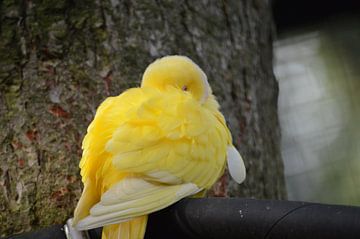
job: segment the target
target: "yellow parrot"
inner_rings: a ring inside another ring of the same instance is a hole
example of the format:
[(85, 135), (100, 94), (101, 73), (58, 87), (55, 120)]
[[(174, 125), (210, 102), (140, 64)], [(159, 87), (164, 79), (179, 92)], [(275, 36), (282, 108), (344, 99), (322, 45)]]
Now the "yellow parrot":
[(219, 105), (213, 95), (205, 74), (193, 61), (184, 56), (173, 55), (161, 58), (149, 65), (143, 75), (141, 87), (128, 89), (118, 96), (107, 98), (99, 107), (93, 121), (89, 126), (82, 145), (83, 152), (80, 164), (82, 180), (84, 184), (83, 192), (75, 210), (73, 224), (77, 230), (86, 230), (103, 226), (102, 239), (140, 239), (144, 237), (148, 214), (164, 208), (184, 198), (209, 189), (223, 173), (226, 160), (230, 174), (236, 182), (241, 183), (245, 178), (245, 168), (241, 156), (232, 144), (232, 138), (223, 116), (219, 110)]

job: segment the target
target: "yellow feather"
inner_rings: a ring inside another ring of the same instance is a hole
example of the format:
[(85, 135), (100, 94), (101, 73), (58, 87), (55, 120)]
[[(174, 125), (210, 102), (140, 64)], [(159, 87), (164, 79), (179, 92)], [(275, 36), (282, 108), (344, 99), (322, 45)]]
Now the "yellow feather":
[(104, 225), (103, 238), (119, 238), (126, 239), (143, 238), (147, 219), (147, 214), (167, 206), (185, 197), (210, 188), (222, 174), (227, 155), (228, 146), (232, 145), (231, 135), (227, 127), (223, 116), (207, 82), (206, 76), (199, 67), (188, 58), (179, 56), (169, 56), (155, 62), (149, 66), (144, 74), (141, 88), (130, 89), (116, 97), (110, 97), (100, 105), (83, 141), (83, 154), (80, 162), (81, 174), (85, 187), (75, 212), (75, 224), (82, 229)]

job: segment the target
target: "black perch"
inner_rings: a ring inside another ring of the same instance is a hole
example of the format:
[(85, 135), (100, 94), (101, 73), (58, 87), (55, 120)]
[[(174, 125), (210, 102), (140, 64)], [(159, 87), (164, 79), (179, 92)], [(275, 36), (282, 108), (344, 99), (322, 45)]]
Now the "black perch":
[(239, 238), (243, 239), (288, 238), (294, 239), (345, 238), (360, 238), (360, 208), (358, 207), (287, 201), (263, 200), (232, 198), (228, 199), (220, 198), (206, 198), (202, 199), (186, 199), (167, 209), (155, 213), (150, 216), (145, 239), (156, 238), (174, 238), (172, 239), (185, 238), (191, 239), (200, 238), (221, 238), (232, 239)]
[[(200, 239), (204, 238), (209, 239), (233, 239), (237, 238), (246, 239), (268, 239), (272, 238), (311, 239), (328, 238), (326, 239), (339, 238), (356, 239), (360, 238), (360, 207), (288, 201), (264, 200), (233, 198), (205, 198), (203, 199), (185, 199), (170, 207), (150, 215), (145, 236), (146, 239), (160, 239), (165, 238), (180, 239)], [(60, 226), (54, 226), (43, 230), (10, 237), (8, 238), (15, 239), (35, 238), (44, 239), (51, 238), (62, 239), (66, 237)], [(95, 239), (100, 238), (101, 233), (100, 229), (90, 231), (89, 239)]]

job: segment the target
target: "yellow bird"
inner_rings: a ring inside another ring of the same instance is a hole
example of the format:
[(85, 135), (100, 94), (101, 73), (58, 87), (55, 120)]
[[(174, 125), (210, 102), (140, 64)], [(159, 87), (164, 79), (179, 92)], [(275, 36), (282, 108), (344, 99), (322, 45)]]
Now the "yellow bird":
[(186, 197), (208, 189), (213, 185), (222, 174), (227, 160), (230, 175), (240, 184), (245, 178), (245, 168), (241, 156), (232, 144), (232, 138), (223, 116), (219, 110), (219, 105), (213, 95), (204, 72), (190, 58), (174, 55), (158, 59), (147, 67), (142, 79), (141, 87), (129, 89), (118, 96), (108, 98), (100, 105), (83, 141), (83, 153), (80, 165), (84, 189), (74, 213), (74, 227), (80, 231), (103, 226), (103, 239), (140, 239), (144, 237), (148, 214), (164, 208)]

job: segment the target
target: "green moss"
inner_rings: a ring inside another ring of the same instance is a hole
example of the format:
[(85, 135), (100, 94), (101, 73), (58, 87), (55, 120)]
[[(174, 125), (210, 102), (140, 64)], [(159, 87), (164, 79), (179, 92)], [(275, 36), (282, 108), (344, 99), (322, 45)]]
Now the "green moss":
[(14, 80), (13, 80), (12, 84), (5, 93), (5, 99), (8, 109), (9, 109), (8, 114), (7, 116), (9, 117), (17, 112), (17, 104), (19, 96), (19, 92), (21, 84), (21, 82), (19, 78)]
[[(15, 64), (19, 63), (19, 51), (20, 47), (19, 43), (20, 39), (17, 32), (17, 20), (9, 19), (3, 21), (1, 29), (1, 33), (0, 38), (1, 38), (0, 45), (0, 64), (1, 66), (5, 66), (16, 63)], [(4, 69), (0, 68), (0, 72)], [(6, 68), (5, 71), (7, 70)]]

